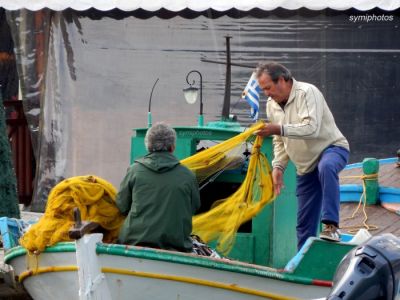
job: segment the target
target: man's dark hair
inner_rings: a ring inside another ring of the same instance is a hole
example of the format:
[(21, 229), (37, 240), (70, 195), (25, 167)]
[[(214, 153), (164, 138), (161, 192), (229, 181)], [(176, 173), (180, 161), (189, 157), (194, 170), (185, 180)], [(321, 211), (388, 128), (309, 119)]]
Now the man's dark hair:
[(264, 73), (269, 75), (274, 83), (277, 83), (279, 78), (282, 76), (286, 82), (287, 81), (292, 80), (292, 75), (289, 69), (288, 69), (284, 66), (278, 63), (270, 61), (265, 61), (267, 62), (260, 62), (257, 67), (256, 70), (256, 77), (258, 78)]

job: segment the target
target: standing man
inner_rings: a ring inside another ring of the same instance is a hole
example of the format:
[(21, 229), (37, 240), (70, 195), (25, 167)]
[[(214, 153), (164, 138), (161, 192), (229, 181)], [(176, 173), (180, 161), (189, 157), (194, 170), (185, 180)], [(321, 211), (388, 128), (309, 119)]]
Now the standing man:
[(119, 243), (186, 252), (192, 252), (192, 243), (190, 236), (192, 229), (192, 217), (200, 205), (200, 198), (198, 185), (195, 175), (186, 167), (180, 164), (179, 160), (172, 154), (175, 150), (176, 134), (174, 129), (163, 123), (155, 123), (147, 132), (145, 138), (145, 145), (149, 153), (143, 157), (135, 160), (122, 182), (116, 200), (117, 205), (122, 214), (127, 215), (119, 234)]
[(272, 174), (274, 186), (274, 192), (278, 195), (283, 187), (283, 174), (290, 158), (297, 170), (296, 196), (298, 200), (297, 228), (298, 250), (302, 247), (308, 237), (316, 236), (320, 220), (323, 224), (323, 229), (319, 237), (331, 241), (340, 241), (340, 235), (338, 229), (339, 223), (340, 197), (338, 173), (345, 167), (349, 156), (349, 143), (337, 127), (332, 114), (321, 92), (312, 84), (296, 81), (287, 68), (277, 62), (264, 62), (259, 64), (256, 70), (256, 74), (260, 87), (268, 98), (267, 105), (267, 115), (271, 123), (267, 123), (264, 128), (259, 131), (258, 135), (265, 136), (273, 135), (274, 158), (272, 162), (273, 168)]

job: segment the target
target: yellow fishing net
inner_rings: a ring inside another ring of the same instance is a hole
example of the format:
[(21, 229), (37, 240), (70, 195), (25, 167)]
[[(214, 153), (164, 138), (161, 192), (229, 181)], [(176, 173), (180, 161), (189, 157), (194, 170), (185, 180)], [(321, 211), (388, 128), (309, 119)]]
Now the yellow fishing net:
[[(243, 163), (242, 154), (249, 141), (253, 144), (247, 173), (245, 179), (237, 191), (227, 198), (216, 201), (208, 212), (197, 215), (193, 218), (193, 233), (199, 236), (206, 242), (217, 240), (217, 250), (224, 254), (228, 253), (233, 245), (237, 231), (240, 225), (254, 217), (265, 205), (274, 199), (273, 188), (269, 164), (266, 157), (261, 151), (262, 138), (254, 136), (254, 132), (262, 127), (263, 123), (258, 123), (242, 133), (181, 161), (185, 165), (195, 173), (200, 183), (205, 181), (219, 172)], [(45, 214), (20, 240), (20, 244), (31, 252), (42, 252), (46, 246), (53, 245), (58, 242), (69, 240), (68, 232), (74, 224), (74, 218), (73, 211), (75, 207), (80, 209), (82, 221), (91, 221), (99, 223), (106, 231), (103, 242), (114, 242), (124, 218), (120, 213), (115, 203), (116, 190), (110, 183), (96, 176), (77, 176), (62, 181), (53, 188), (49, 195)]]
[(75, 207), (80, 209), (82, 221), (90, 221), (98, 223), (106, 230), (103, 240), (105, 242), (112, 242), (116, 240), (120, 226), (121, 226), (124, 218), (120, 213), (115, 203), (116, 190), (113, 185), (101, 178), (91, 175), (73, 177), (65, 180), (56, 185), (51, 191), (49, 195), (46, 210), (39, 222), (33, 225), (20, 239), (20, 244), (31, 252), (42, 252), (46, 246), (53, 245), (60, 241), (66, 241), (70, 240), (68, 233), (74, 223), (74, 216), (73, 211)]
[[(254, 142), (252, 149), (247, 173), (245, 179), (238, 190), (229, 197), (215, 202), (212, 208), (208, 212), (194, 216), (193, 221), (193, 233), (199, 236), (207, 243), (211, 241), (217, 240), (217, 250), (223, 254), (228, 254), (234, 243), (237, 231), (240, 225), (254, 217), (266, 204), (272, 202), (274, 198), (272, 179), (268, 160), (261, 151), (262, 137), (257, 137)], [(233, 149), (239, 149), (245, 142), (254, 137), (254, 132), (260, 129), (264, 124), (258, 123), (244, 132), (230, 139), (181, 161), (181, 163), (185, 165), (194, 171), (200, 181), (230, 164), (234, 159), (232, 153), (236, 153)]]
[(205, 150), (199, 152), (185, 159), (181, 160), (181, 163), (193, 171), (195, 174), (199, 183), (203, 183), (206, 179), (222, 170), (233, 168), (243, 163), (242, 154), (245, 149), (246, 142), (255, 139), (254, 132), (262, 128), (264, 124), (260, 122), (247, 129), (242, 133), (215, 145)]

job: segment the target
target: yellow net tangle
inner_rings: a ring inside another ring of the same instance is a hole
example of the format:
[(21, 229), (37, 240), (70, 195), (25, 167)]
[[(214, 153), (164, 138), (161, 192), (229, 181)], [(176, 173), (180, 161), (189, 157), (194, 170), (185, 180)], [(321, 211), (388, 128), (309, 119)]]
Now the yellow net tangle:
[[(230, 251), (234, 243), (237, 231), (240, 225), (253, 218), (267, 204), (274, 200), (273, 186), (269, 163), (264, 154), (260, 151), (262, 143), (262, 137), (257, 137), (254, 142), (252, 149), (247, 173), (243, 182), (237, 191), (227, 198), (216, 201), (208, 212), (194, 216), (193, 221), (193, 234), (200, 236), (202, 240), (207, 243), (217, 240), (217, 250), (221, 253), (225, 255)], [(251, 138), (254, 138), (254, 132), (262, 127), (263, 123), (258, 123), (241, 134), (232, 138), (206, 150), (200, 152), (195, 155), (181, 161), (181, 163), (193, 170), (196, 174), (200, 173), (200, 181), (207, 177), (210, 172), (214, 173), (230, 164), (233, 159), (228, 157), (231, 150), (237, 148)], [(219, 163), (215, 163), (215, 157), (219, 157)]]
[[(254, 136), (254, 133), (262, 127), (264, 123), (258, 123), (242, 133), (181, 161), (185, 165), (195, 173), (200, 184), (207, 181), (216, 174), (230, 168), (244, 164), (243, 153), (247, 148), (249, 142), (253, 142), (246, 176), (239, 189), (230, 196), (215, 202), (210, 210), (193, 217), (193, 233), (199, 236), (206, 242), (217, 241), (217, 250), (225, 255), (230, 251), (234, 243), (237, 231), (240, 225), (253, 218), (267, 204), (273, 201), (274, 197), (270, 167), (267, 159), (261, 151), (262, 138)], [(82, 220), (99, 223), (106, 231), (102, 242), (115, 242), (124, 219), (115, 204), (116, 190), (110, 183), (96, 176), (89, 175), (72, 177), (61, 182), (52, 189), (49, 195), (45, 212), (39, 222), (31, 226), (29, 230), (20, 238), (20, 244), (31, 253), (39, 253), (47, 247), (61, 241), (70, 241), (68, 231), (74, 226), (74, 208), (79, 208)]]
[(124, 218), (120, 213), (115, 203), (116, 190), (112, 184), (98, 177), (91, 175), (68, 178), (56, 185), (51, 191), (49, 195), (45, 213), (37, 223), (31, 226), (29, 230), (21, 237), (20, 244), (30, 252), (40, 253), (46, 247), (61, 241), (69, 241), (68, 232), (74, 224), (74, 216), (73, 211), (75, 207), (79, 208), (82, 220), (95, 222), (100, 224), (105, 230), (103, 242), (112, 242), (116, 240), (119, 230)]
[(232, 169), (243, 163), (242, 154), (245, 148), (246, 141), (255, 139), (254, 132), (262, 128), (264, 124), (260, 122), (247, 129), (246, 131), (231, 138), (215, 145), (205, 150), (198, 152), (195, 154), (180, 161), (184, 165), (194, 172), (200, 185), (209, 177), (223, 170)]

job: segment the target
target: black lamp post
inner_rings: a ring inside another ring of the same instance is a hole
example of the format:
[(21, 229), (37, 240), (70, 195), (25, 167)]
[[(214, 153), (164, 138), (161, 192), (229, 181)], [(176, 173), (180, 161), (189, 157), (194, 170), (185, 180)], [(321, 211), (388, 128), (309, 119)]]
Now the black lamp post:
[[(202, 93), (202, 88), (203, 90), (202, 83), (202, 76), (200, 72), (196, 70), (191, 70), (186, 76), (186, 81), (189, 85), (189, 87), (184, 89), (183, 90), (186, 102), (190, 104), (194, 104), (196, 102), (198, 95), (199, 89), (200, 91), (200, 111), (198, 119), (198, 126), (204, 126), (203, 108)], [(192, 73), (196, 73), (199, 75), (200, 81), (200, 89), (192, 85), (196, 84), (194, 79), (191, 84), (189, 81), (189, 77)]]

